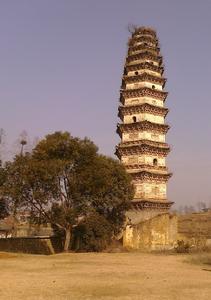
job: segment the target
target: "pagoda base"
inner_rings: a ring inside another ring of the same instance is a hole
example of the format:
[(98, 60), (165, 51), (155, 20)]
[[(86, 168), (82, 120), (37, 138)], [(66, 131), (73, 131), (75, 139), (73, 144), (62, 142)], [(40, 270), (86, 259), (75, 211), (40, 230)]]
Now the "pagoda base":
[(123, 247), (130, 249), (134, 249), (146, 251), (161, 250), (170, 250), (174, 248), (177, 243), (177, 216), (171, 214), (167, 212), (162, 212), (159, 214), (155, 214), (156, 212), (151, 210), (147, 216), (147, 210), (143, 210), (139, 213), (142, 215), (143, 220), (135, 224), (127, 225), (124, 231), (123, 236)]
[(127, 213), (127, 224), (123, 234), (123, 246), (127, 248), (141, 250), (145, 251), (160, 250), (167, 250), (172, 249), (176, 245), (177, 239), (177, 217), (169, 212), (169, 210), (173, 202), (170, 202), (165, 199), (159, 200), (134, 199), (132, 202), (132, 207)]

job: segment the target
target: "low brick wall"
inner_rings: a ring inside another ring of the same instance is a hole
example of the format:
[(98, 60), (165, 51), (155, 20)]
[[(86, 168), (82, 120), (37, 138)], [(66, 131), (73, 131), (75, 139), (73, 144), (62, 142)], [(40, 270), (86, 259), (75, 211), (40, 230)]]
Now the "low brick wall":
[(1, 238), (0, 241), (0, 251), (11, 252), (17, 252), (35, 254), (41, 254), (48, 255), (57, 253), (62, 252), (62, 242), (59, 238), (55, 237), (17, 237), (13, 238)]

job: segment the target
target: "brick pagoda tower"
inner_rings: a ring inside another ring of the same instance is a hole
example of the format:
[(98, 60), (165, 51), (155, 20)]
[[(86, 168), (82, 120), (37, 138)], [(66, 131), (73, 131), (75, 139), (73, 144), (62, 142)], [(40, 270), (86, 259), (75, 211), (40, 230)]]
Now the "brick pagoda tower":
[(168, 93), (164, 89), (166, 80), (163, 76), (164, 67), (163, 66), (156, 32), (150, 28), (142, 27), (134, 28), (128, 44), (128, 53), (126, 58), (120, 93), (120, 103), (118, 115), (122, 122), (117, 125), (117, 132), (122, 140), (116, 148), (116, 154), (128, 171), (132, 176), (135, 189), (135, 195), (133, 201), (133, 209), (127, 214), (133, 224), (149, 219), (163, 212), (168, 212), (172, 202), (167, 201), (167, 182), (171, 175), (166, 166), (166, 158), (170, 150), (169, 145), (165, 142), (166, 134), (170, 127), (164, 122), (169, 109), (165, 107), (165, 101)]

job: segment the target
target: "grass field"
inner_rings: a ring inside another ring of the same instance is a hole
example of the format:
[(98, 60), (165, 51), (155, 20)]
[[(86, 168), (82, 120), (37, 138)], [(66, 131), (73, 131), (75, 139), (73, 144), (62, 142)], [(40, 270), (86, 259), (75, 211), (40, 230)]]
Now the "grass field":
[[(62, 254), (51, 256), (38, 256), (32, 255), (0, 253), (0, 299), (11, 300), (28, 300), (26, 299), (35, 300), (55, 300), (59, 299), (64, 300), (86, 300), (90, 299), (97, 300), (108, 300), (112, 299), (125, 300), (158, 300), (181, 300), (185, 299), (198, 300), (211, 300), (211, 265), (203, 265), (201, 259), (198, 264), (193, 263), (189, 256), (179, 255), (166, 255), (134, 253), (123, 253), (113, 254), (103, 253), (97, 254), (93, 253), (81, 254)], [(198, 262), (196, 258), (194, 262)]]

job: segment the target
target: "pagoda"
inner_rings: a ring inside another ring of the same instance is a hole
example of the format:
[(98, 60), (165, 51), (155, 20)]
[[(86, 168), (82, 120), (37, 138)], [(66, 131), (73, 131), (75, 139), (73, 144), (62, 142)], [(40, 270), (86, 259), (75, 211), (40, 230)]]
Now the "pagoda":
[(118, 115), (121, 121), (117, 126), (117, 132), (122, 140), (116, 148), (116, 154), (125, 167), (127, 172), (131, 174), (135, 190), (134, 198), (132, 201), (132, 209), (129, 214), (129, 218), (135, 219), (131, 222), (137, 222), (154, 216), (160, 213), (168, 211), (172, 204), (167, 198), (167, 183), (171, 175), (166, 166), (166, 158), (170, 150), (169, 146), (165, 141), (169, 126), (165, 121), (168, 110), (165, 105), (165, 101), (168, 94), (165, 90), (166, 79), (163, 75), (164, 70), (162, 58), (156, 33), (153, 29), (145, 27), (134, 28), (128, 43), (128, 51), (125, 63), (120, 92), (120, 103), (118, 111)]

